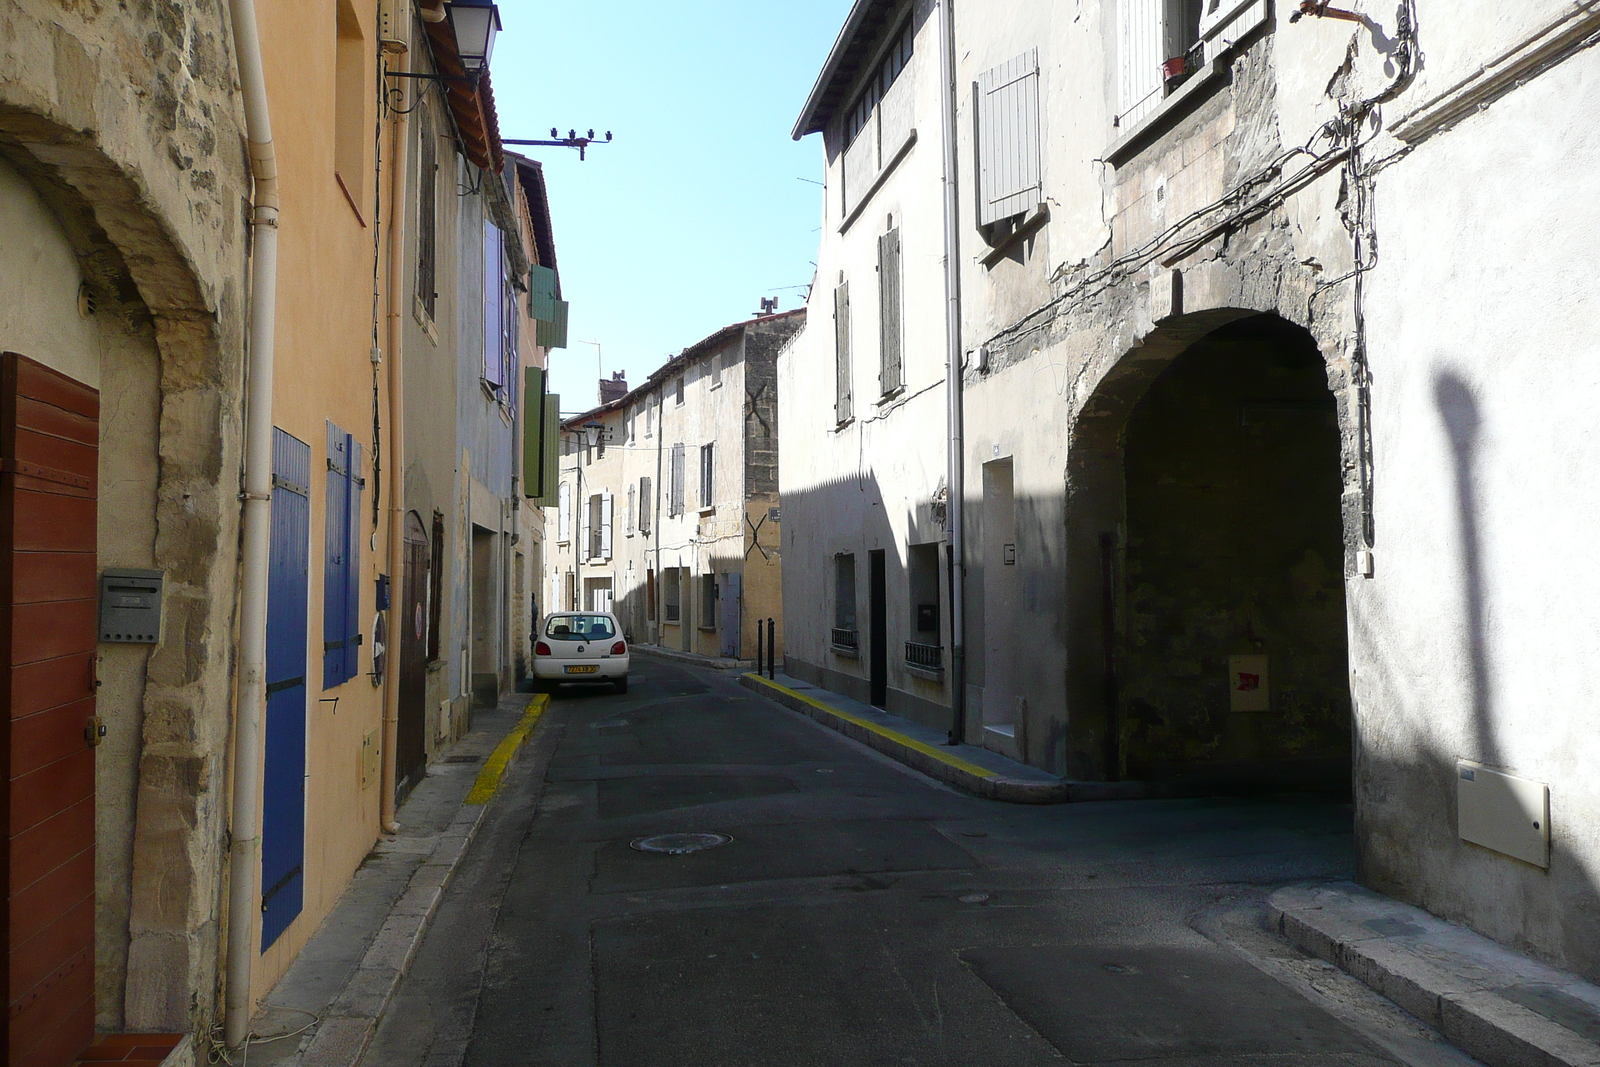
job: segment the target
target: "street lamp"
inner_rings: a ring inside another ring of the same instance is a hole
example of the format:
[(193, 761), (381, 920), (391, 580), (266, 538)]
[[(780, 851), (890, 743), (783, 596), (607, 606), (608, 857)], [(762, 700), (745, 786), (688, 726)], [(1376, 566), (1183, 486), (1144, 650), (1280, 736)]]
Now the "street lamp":
[(458, 54), (467, 73), (476, 74), (488, 67), (497, 34), (502, 27), (497, 5), (487, 0), (454, 0), (449, 5), (450, 18), (456, 39)]

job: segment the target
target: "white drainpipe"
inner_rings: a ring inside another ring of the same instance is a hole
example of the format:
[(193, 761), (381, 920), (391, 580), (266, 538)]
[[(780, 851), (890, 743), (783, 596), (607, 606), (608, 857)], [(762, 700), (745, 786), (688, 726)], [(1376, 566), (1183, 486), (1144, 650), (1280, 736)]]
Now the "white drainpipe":
[(251, 982), (260, 859), (260, 842), (268, 574), (270, 545), (275, 318), (279, 208), (277, 172), (254, 0), (229, 0), (243, 97), (254, 193), (246, 387), (245, 460), (237, 696), (236, 700), (226, 972), (226, 1043), (238, 1049), (246, 1040), (252, 1007)]
[(940, 0), (937, 7), (939, 44), (943, 163), (943, 202), (947, 369), (948, 498), (947, 503), (948, 558), (951, 607), (951, 692), (954, 723), (949, 738), (951, 745), (966, 741), (964, 614), (964, 463), (962, 387), (963, 362), (960, 289), (958, 171), (956, 132), (956, 104), (953, 0)]

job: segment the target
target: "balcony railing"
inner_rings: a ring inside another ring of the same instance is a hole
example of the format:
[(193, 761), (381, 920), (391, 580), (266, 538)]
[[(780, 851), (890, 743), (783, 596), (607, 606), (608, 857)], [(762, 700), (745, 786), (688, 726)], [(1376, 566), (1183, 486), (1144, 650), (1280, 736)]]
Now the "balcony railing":
[(830, 640), (834, 651), (848, 655), (859, 655), (859, 631), (854, 629), (832, 628)]
[(928, 673), (943, 673), (942, 653), (942, 646), (907, 641), (905, 645), (905, 663), (909, 668)]

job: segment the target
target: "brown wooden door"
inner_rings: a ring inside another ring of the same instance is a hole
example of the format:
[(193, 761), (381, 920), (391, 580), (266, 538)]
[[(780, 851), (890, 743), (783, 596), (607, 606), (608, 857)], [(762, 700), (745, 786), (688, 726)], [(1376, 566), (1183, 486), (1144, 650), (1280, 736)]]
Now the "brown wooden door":
[(399, 699), (396, 756), (397, 791), (403, 795), (423, 775), (426, 763), (426, 685), (429, 613), (430, 569), (430, 548), (428, 535), (419, 518), (413, 514), (407, 516), (402, 593), (395, 625), (399, 632)]
[(0, 850), (0, 900), (4, 900), (5, 1014), (0, 1022), (11, 1067), (62, 1067), (92, 1042), (94, 1015), (94, 756), (85, 738), (95, 707), (94, 661), (97, 641), (96, 527), (98, 392), (28, 359), (7, 352), (0, 360), (0, 636), (9, 651), (4, 686), (4, 809), (5, 847)]

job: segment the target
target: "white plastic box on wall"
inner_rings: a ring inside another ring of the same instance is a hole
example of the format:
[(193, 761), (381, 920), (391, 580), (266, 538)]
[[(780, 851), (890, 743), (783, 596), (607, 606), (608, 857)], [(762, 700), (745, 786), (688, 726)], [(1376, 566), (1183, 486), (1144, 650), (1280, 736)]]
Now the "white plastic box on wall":
[(1461, 839), (1543, 868), (1549, 867), (1549, 789), (1547, 785), (1491, 769), (1479, 763), (1458, 760), (1458, 831)]

